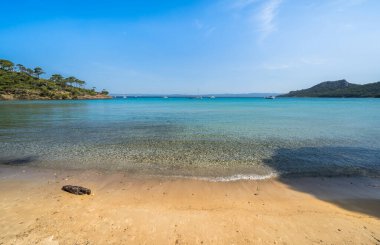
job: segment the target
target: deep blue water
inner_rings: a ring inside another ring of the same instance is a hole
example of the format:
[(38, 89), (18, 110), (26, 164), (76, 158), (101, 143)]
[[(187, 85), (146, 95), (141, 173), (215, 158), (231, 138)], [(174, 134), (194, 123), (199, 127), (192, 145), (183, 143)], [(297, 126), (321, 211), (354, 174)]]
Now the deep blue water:
[(260, 98), (218, 98), (214, 99), (160, 98), (124, 99), (75, 101), (20, 101), (0, 102), (0, 161), (4, 164), (27, 164), (46, 167), (121, 170), (144, 174), (205, 176), (215, 177), (236, 175), (247, 176), (266, 176), (272, 173), (291, 176), (310, 176), (363, 175), (380, 176), (380, 99), (329, 99), (283, 98), (272, 100), (267, 100)]

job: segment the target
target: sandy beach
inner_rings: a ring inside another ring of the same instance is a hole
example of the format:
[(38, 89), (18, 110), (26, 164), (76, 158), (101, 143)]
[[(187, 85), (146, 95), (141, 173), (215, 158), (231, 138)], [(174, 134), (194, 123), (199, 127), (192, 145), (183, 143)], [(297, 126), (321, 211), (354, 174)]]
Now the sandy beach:
[[(364, 178), (303, 178), (283, 180), (277, 179), (257, 181), (212, 182), (188, 179), (148, 177), (140, 177), (119, 173), (104, 173), (93, 171), (62, 171), (24, 167), (0, 166), (0, 244), (380, 244), (380, 180)], [(93, 195), (79, 196), (61, 191), (61, 187), (66, 184), (81, 185), (92, 189)]]

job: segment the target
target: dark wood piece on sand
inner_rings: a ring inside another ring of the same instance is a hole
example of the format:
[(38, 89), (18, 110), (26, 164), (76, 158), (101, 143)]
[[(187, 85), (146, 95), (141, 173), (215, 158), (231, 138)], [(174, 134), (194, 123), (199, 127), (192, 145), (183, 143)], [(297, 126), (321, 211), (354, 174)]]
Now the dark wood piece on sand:
[(62, 187), (62, 191), (63, 190), (70, 193), (77, 195), (82, 195), (86, 194), (89, 195), (91, 194), (91, 190), (90, 189), (79, 186), (66, 185)]

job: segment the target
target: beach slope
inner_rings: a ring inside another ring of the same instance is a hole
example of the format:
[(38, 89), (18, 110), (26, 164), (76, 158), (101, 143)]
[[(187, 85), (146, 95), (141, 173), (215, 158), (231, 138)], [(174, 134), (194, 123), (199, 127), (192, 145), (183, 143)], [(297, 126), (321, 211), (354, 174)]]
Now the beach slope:
[[(119, 173), (102, 173), (94, 171), (62, 171), (24, 167), (0, 166), (0, 244), (200, 244), (380, 244), (380, 238), (380, 193), (380, 181), (376, 179), (350, 178), (303, 178), (283, 180), (277, 179), (258, 181), (213, 182), (190, 179), (147, 177), (140, 177)], [(61, 191), (61, 187), (67, 184), (81, 185), (92, 189), (92, 195), (78, 196)]]

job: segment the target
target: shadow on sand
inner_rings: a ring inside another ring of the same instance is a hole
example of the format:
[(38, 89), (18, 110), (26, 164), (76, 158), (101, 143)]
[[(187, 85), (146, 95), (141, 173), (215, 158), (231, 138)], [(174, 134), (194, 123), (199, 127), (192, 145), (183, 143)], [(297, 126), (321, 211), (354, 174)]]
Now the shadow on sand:
[[(279, 181), (285, 183), (292, 189), (310, 194), (321, 200), (332, 203), (342, 208), (380, 218), (380, 150), (372, 149), (348, 147), (323, 147), (321, 148), (309, 147), (294, 149), (288, 149), (284, 148), (277, 150), (271, 158), (264, 161), (268, 166), (280, 173)], [(304, 178), (306, 177), (318, 177), (316, 178)]]
[(39, 158), (36, 156), (26, 156), (28, 157), (14, 158), (10, 158), (0, 159), (0, 164), (7, 165), (15, 166), (22, 165), (27, 165), (37, 160)]

